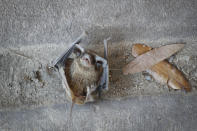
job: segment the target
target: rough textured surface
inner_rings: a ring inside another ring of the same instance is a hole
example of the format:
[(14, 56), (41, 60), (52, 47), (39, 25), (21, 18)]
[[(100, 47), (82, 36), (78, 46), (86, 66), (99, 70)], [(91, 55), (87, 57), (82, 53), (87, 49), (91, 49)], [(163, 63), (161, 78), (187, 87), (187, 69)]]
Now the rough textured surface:
[[(62, 87), (61, 80), (60, 76), (57, 71), (50, 70), (48, 66), (51, 60), (55, 59), (58, 55), (58, 53), (65, 50), (63, 45), (56, 45), (48, 46), (50, 45), (40, 46), (28, 46), (17, 48), (13, 48), (5, 49), (1, 50), (0, 56), (1, 74), (2, 79), (1, 80), (0, 93), (1, 91), (0, 100), (0, 108), (23, 106), (21, 107), (28, 106), (49, 105), (57, 103), (62, 103), (66, 102), (66, 98), (64, 89)], [(149, 76), (146, 72), (138, 73), (131, 75), (123, 75), (121, 68), (127, 63), (135, 58), (131, 54), (131, 49), (132, 43), (128, 42), (121, 42), (117, 43), (108, 43), (109, 50), (108, 57), (109, 61), (110, 75), (110, 80), (109, 91), (103, 94), (102, 99), (122, 99), (127, 97), (143, 95), (149, 95), (172, 94), (184, 94), (184, 91), (177, 91), (169, 90), (167, 86), (163, 86), (156, 82), (152, 79), (146, 81), (146, 77)], [(197, 78), (196, 74), (197, 72), (196, 68), (197, 62), (197, 44), (188, 42), (184, 49), (171, 58), (171, 62), (182, 71), (189, 80), (192, 86), (192, 93), (197, 93)], [(97, 49), (98, 54), (103, 55), (103, 46), (96, 45), (88, 48), (93, 48), (93, 47)], [(154, 44), (148, 44), (154, 46)]]
[[(50, 1), (46, 0), (0, 0), (0, 130), (4, 131), (11, 130), (21, 131), (34, 130), (137, 130), (147, 130), (192, 131), (196, 129), (197, 113), (196, 101), (197, 99), (197, 39), (197, 2), (194, 0), (139, 0), (109, 1), (85, 0), (81, 1), (63, 0)], [(72, 115), (72, 119), (69, 118), (70, 108), (71, 104), (67, 102), (65, 94), (58, 73), (50, 70), (47, 67), (51, 60), (60, 55), (67, 47), (84, 29), (90, 33), (87, 39), (88, 47), (98, 52), (99, 54), (103, 54), (103, 47), (102, 42), (104, 38), (111, 36), (112, 40), (109, 44), (110, 78), (110, 88), (109, 92), (103, 94), (103, 100), (82, 106), (75, 106)], [(170, 91), (167, 86), (156, 83), (148, 74), (144, 72), (133, 75), (123, 76), (120, 69), (127, 63), (134, 58), (131, 55), (131, 48), (132, 44), (137, 42), (142, 42), (154, 47), (176, 42), (187, 42), (186, 47), (180, 52), (169, 59), (169, 61), (182, 71), (189, 80), (192, 86), (192, 93), (186, 94), (181, 91)]]
[(197, 4), (196, 0), (148, 0), (126, 0), (122, 1), (116, 0), (101, 1), (95, 0), (79, 0), (75, 1), (69, 0), (58, 0), (54, 1), (42, 0), (37, 0), (33, 1), (27, 0), (0, 0), (0, 7), (0, 44), (3, 46), (13, 46), (41, 44), (51, 43), (54, 44), (66, 43), (71, 41), (83, 31), (81, 30), (86, 30), (90, 32), (91, 36), (90, 35), (91, 42), (97, 42), (107, 35), (111, 35), (114, 41), (125, 39), (134, 41), (149, 40), (169, 39), (182, 40), (187, 39), (185, 38), (194, 39), (197, 35), (197, 27), (196, 23), (197, 15)]
[(196, 123), (197, 119), (196, 105), (197, 97), (196, 95), (183, 96), (181, 95), (174, 95), (172, 96), (167, 95), (163, 96), (159, 96), (137, 97), (131, 99), (127, 99), (123, 101), (101, 101), (97, 103), (92, 104), (88, 104), (85, 106), (74, 106), (72, 118), (69, 117), (70, 111), (70, 104), (58, 104), (48, 107), (44, 107), (28, 110), (12, 110), (0, 112), (0, 123), (1, 125), (0, 130), (3, 131), (11, 130), (26, 131), (42, 130), (45, 131), (65, 131), (69, 130), (80, 131), (110, 131), (108, 130), (118, 131), (122, 130), (124, 131), (128, 131), (132, 130), (137, 131), (184, 131), (195, 131), (197, 127)]

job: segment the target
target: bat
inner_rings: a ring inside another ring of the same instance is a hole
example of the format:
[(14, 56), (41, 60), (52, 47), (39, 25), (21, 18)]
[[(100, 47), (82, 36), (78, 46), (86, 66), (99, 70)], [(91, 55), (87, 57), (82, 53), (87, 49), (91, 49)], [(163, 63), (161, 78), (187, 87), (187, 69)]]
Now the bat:
[(77, 38), (65, 52), (53, 62), (53, 67), (55, 67), (59, 72), (62, 78), (62, 83), (64, 88), (65, 88), (67, 96), (73, 103), (78, 104), (83, 104), (87, 102), (93, 101), (100, 97), (101, 91), (104, 90), (108, 90), (109, 78), (108, 80), (109, 74), (109, 69), (107, 59), (107, 42), (109, 39), (104, 40), (104, 58), (101, 57), (92, 51), (91, 50), (87, 50), (82, 47), (79, 45), (81, 41), (87, 34), (85, 31), (81, 36)]

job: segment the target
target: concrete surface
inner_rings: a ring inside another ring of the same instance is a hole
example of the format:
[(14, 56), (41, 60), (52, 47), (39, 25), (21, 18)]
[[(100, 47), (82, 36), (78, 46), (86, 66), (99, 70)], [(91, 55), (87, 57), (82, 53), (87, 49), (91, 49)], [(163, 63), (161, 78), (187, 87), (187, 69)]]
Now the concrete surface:
[(133, 1), (127, 0), (122, 1), (116, 0), (78, 0), (74, 1), (70, 0), (57, 0), (53, 1), (43, 0), (36, 0), (32, 1), (28, 0), (1, 0), (0, 3), (0, 34), (1, 46), (7, 47), (8, 46), (18, 46), (23, 45), (46, 44), (48, 43), (53, 44), (68, 43), (79, 35), (84, 29), (91, 33), (90, 40), (92, 42), (97, 42), (107, 35), (111, 35), (114, 41), (126, 39), (132, 41), (151, 40), (155, 41), (161, 39), (170, 39), (183, 40), (188, 38), (193, 41), (197, 35), (197, 27), (196, 23), (197, 15), (197, 4), (196, 0), (131, 0)]
[(70, 104), (57, 104), (52, 106), (46, 107), (42, 107), (34, 109), (28, 110), (19, 110), (6, 111), (0, 112), (1, 119), (0, 120), (1, 128), (0, 126), (1, 131), (13, 130), (26, 131), (42, 130), (45, 131), (65, 131), (69, 130), (80, 131), (107, 131), (111, 130), (116, 131), (154, 131), (195, 131), (197, 127), (196, 123), (197, 119), (196, 105), (197, 97), (196, 95), (186, 96), (175, 95), (171, 96), (166, 95), (164, 96), (160, 96), (138, 97), (121, 101), (101, 101), (97, 103), (92, 104), (88, 104), (85, 106), (74, 106), (72, 114), (72, 118), (70, 119)]
[[(186, 130), (191, 131), (196, 130), (197, 112), (196, 102), (197, 98), (197, 42), (196, 38), (197, 34), (197, 0), (132, 0), (115, 1), (81, 0), (76, 1), (68, 0), (58, 0), (54, 1), (42, 0), (0, 0), (0, 130), (4, 131), (53, 130), (123, 130), (150, 131), (154, 130), (182, 131)], [(101, 54), (103, 49), (102, 42), (104, 38), (111, 36), (109, 59), (110, 61), (110, 88), (109, 92), (103, 94), (103, 100), (82, 106), (74, 106), (72, 117), (69, 117), (71, 104), (67, 101), (58, 73), (47, 69), (47, 67), (51, 60), (60, 55), (67, 47), (83, 30), (87, 30), (89, 33), (86, 46)], [(192, 86), (192, 92), (187, 94), (182, 91), (170, 91), (166, 85), (161, 85), (152, 79), (146, 80), (149, 76), (145, 72), (127, 76), (123, 76), (120, 70), (127, 62), (133, 59), (130, 55), (132, 43), (141, 42), (146, 43), (151, 46), (156, 47), (166, 44), (180, 42), (186, 42), (185, 48), (174, 56), (170, 58), (171, 63), (173, 64), (183, 72)], [(125, 56), (130, 56), (125, 60)]]

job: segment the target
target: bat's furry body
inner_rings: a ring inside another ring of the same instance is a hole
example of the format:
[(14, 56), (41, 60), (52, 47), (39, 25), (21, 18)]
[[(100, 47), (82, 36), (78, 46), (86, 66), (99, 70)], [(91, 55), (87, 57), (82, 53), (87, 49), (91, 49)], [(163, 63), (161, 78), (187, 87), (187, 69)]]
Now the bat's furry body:
[[(87, 88), (90, 88), (91, 90), (95, 90), (98, 86), (99, 79), (102, 73), (102, 68), (97, 68), (95, 63), (91, 63), (93, 64), (89, 67), (86, 67), (81, 64), (80, 57), (78, 58), (74, 58), (71, 65), (70, 70), (71, 83), (71, 87), (72, 87), (74, 92), (76, 92), (76, 95), (82, 96), (81, 95), (85, 96), (87, 92)], [(95, 59), (94, 56), (90, 59)], [(88, 55), (92, 55), (93, 54), (90, 54)], [(92, 61), (94, 60), (90, 60)]]
[[(85, 31), (76, 41), (72, 43), (70, 47), (55, 61), (53, 63), (53, 67), (57, 68), (62, 78), (63, 89), (64, 88), (65, 88), (68, 99), (72, 101), (73, 103), (78, 104), (83, 104), (87, 102), (93, 101), (100, 96), (100, 92), (102, 89), (107, 90), (108, 88), (108, 84), (109, 80), (108, 78), (109, 70), (107, 60), (107, 41), (110, 39), (104, 40), (104, 58), (101, 57), (93, 52), (89, 50), (86, 50), (79, 45), (81, 41), (87, 34)], [(73, 57), (69, 57), (73, 55)]]

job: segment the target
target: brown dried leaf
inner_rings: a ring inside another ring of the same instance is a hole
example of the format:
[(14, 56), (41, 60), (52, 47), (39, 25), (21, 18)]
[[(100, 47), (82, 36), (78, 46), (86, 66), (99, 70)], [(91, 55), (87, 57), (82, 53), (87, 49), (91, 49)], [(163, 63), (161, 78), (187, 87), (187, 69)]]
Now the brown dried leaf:
[(139, 56), (128, 64), (123, 68), (123, 72), (125, 75), (131, 73), (131, 74), (139, 72), (144, 71), (152, 67), (152, 66), (169, 57), (178, 51), (185, 46), (183, 45), (185, 44), (171, 44), (173, 45), (169, 45), (158, 47), (160, 48), (155, 48)]
[[(154, 79), (162, 84), (166, 84), (170, 87), (174, 89), (185, 89), (187, 91), (191, 91), (191, 88), (189, 83), (182, 73), (178, 69), (171, 65), (168, 61), (164, 60), (165, 61), (162, 61), (157, 64), (156, 64), (146, 71), (152, 75)], [(146, 52), (151, 50), (152, 48), (142, 44), (134, 44), (132, 48), (132, 55), (136, 57)]]

